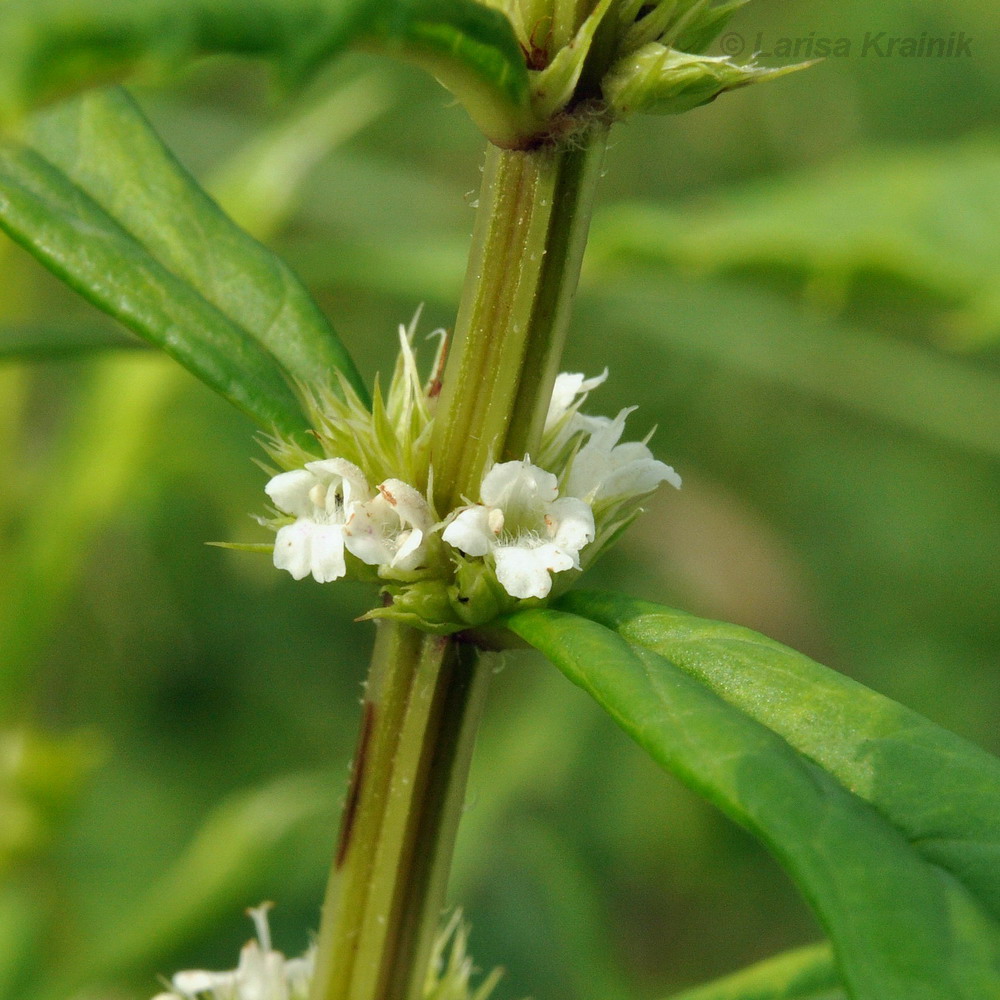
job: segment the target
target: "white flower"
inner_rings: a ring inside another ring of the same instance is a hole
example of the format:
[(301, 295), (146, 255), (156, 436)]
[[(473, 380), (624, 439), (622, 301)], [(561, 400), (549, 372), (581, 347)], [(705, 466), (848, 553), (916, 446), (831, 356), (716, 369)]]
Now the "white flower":
[(367, 564), (406, 570), (418, 568), (425, 554), (425, 539), (433, 523), (427, 500), (413, 487), (397, 479), (388, 479), (378, 486), (379, 493), (375, 498), (354, 508), (345, 530), (347, 547), (355, 555)]
[(618, 443), (624, 431), (626, 418), (636, 407), (621, 410), (614, 420), (607, 420), (592, 430), (588, 441), (573, 458), (565, 488), (567, 493), (585, 498), (591, 503), (603, 501), (618, 501), (647, 494), (653, 490), (662, 482), (667, 482), (679, 489), (681, 485), (681, 477), (671, 467), (655, 459), (644, 442)]
[(552, 587), (551, 574), (580, 567), (579, 551), (595, 537), (594, 515), (586, 502), (574, 497), (559, 498), (556, 476), (524, 460), (495, 464), (483, 478), (480, 494), (482, 503), (461, 508), (442, 532), (444, 541), (470, 556), (493, 555), (498, 580), (508, 594), (518, 599), (547, 596)]
[[(544, 427), (545, 433), (554, 430), (572, 408), (579, 405), (591, 390), (601, 385), (609, 376), (606, 368), (602, 374), (588, 379), (581, 373), (560, 373), (556, 377)], [(583, 420), (594, 419), (582, 417)]]
[(218, 973), (199, 970), (179, 972), (171, 979), (172, 992), (158, 994), (153, 1000), (256, 1000), (306, 1000), (314, 966), (314, 953), (312, 949), (300, 958), (286, 960), (282, 953), (272, 950), (266, 914), (270, 903), (247, 911), (256, 925), (257, 939), (248, 943), (241, 951), (238, 967), (232, 971)]
[(304, 468), (282, 473), (271, 479), (264, 489), (279, 510), (296, 517), (295, 522), (279, 528), (275, 542), (273, 561), (277, 568), (287, 570), (297, 581), (311, 574), (316, 581), (322, 583), (334, 581), (345, 575), (345, 526), (356, 507), (372, 495), (364, 475), (359, 468), (344, 459), (334, 458), (306, 463)]
[(385, 479), (374, 495), (361, 469), (344, 459), (336, 458), (307, 463), (304, 468), (276, 475), (264, 488), (277, 507), (297, 520), (280, 528), (274, 544), (274, 566), (288, 570), (296, 580), (311, 575), (320, 583), (335, 581), (346, 574), (345, 549), (367, 564), (406, 570), (418, 568), (424, 556), (426, 539), (433, 521), (427, 500), (413, 487), (397, 479)]

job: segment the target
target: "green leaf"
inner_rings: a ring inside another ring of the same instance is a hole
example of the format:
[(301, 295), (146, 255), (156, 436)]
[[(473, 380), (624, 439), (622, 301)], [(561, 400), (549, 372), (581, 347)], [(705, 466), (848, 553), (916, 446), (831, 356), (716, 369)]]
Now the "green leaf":
[(430, 72), (459, 99), (477, 125), (491, 141), (500, 146), (519, 146), (537, 131), (541, 124), (531, 110), (529, 79), (523, 56), (509, 21), (501, 12), (470, 0), (368, 0), (357, 5), (363, 9), (359, 41), (363, 44), (419, 65)]
[(305, 430), (306, 423), (285, 372), (304, 381), (327, 380), (331, 368), (346, 366), (346, 374), (360, 384), (352, 365), (307, 292), (282, 262), (232, 223), (170, 156), (124, 91), (87, 94), (33, 120), (28, 131), (29, 143), (0, 142), (0, 226), (68, 284), (138, 334), (157, 345), (266, 428), (292, 434)]
[(656, 652), (715, 692), (729, 704), (764, 725), (833, 776), (853, 794), (872, 804), (930, 859), (957, 875), (1000, 920), (1000, 760), (907, 708), (773, 640), (740, 626), (715, 622), (618, 594), (579, 592), (566, 595), (562, 606), (613, 629), (630, 643)]
[(854, 1000), (978, 1000), (1000, 989), (1000, 928), (958, 879), (921, 854), (890, 821), (776, 734), (654, 650), (632, 645), (599, 623), (552, 609), (531, 609), (510, 616), (508, 627), (551, 659), (572, 681), (582, 687), (656, 760), (760, 838), (784, 866), (817, 913), (830, 936), (843, 980)]
[(307, 429), (295, 397), (273, 358), (183, 281), (175, 277), (58, 170), (32, 150), (7, 144), (0, 148), (0, 226), (58, 276), (131, 329), (163, 349), (262, 426), (293, 434)]
[(307, 383), (331, 381), (331, 369), (338, 369), (364, 397), (364, 385), (350, 358), (313, 299), (284, 262), (234, 223), (171, 155), (129, 95), (119, 87), (90, 94), (35, 117), (28, 132), (30, 144), (100, 206), (176, 276), (186, 281), (203, 297), (267, 348), (292, 377)]
[(89, 354), (111, 350), (127, 350), (145, 346), (140, 342), (112, 328), (95, 324), (66, 326), (57, 323), (12, 325), (0, 327), (0, 360), (42, 360)]
[(106, 3), (101, 0), (6, 0), (0, 28), (0, 118), (13, 119), (43, 100), (141, 70), (146, 74), (171, 72), (197, 56), (222, 53), (265, 58), (291, 83), (301, 82), (350, 44), (370, 48), (417, 64), (430, 71), (456, 95), (488, 137), (500, 144), (516, 144), (537, 128), (531, 113), (527, 70), (511, 26), (502, 13), (469, 0), (168, 0), (130, 0), (126, 3)]
[(820, 944), (805, 947), (773, 957), (721, 979), (672, 996), (669, 1000), (847, 1000), (840, 982), (829, 945)]

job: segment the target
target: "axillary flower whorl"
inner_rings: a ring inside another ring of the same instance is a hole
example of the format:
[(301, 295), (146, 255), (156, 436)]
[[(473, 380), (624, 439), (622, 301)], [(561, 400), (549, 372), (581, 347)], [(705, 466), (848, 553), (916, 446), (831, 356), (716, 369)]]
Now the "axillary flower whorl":
[(630, 408), (612, 418), (579, 413), (589, 393), (604, 382), (608, 372), (592, 378), (573, 372), (557, 376), (538, 457), (494, 464), (483, 476), (478, 495), (453, 511), (435, 511), (431, 497), (430, 439), (436, 395), (436, 376), (424, 386), (417, 375), (412, 326), (400, 329), (400, 355), (386, 394), (377, 391), (370, 411), (345, 384), (340, 395), (319, 391), (311, 397), (310, 414), (324, 458), (318, 459), (292, 443), (274, 438), (265, 445), (279, 468), (265, 488), (275, 510), (260, 522), (276, 530), (273, 563), (299, 580), (309, 576), (323, 584), (349, 576), (378, 581), (391, 600), (366, 616), (395, 618), (434, 632), (448, 633), (487, 623), (523, 601), (543, 601), (566, 587), (639, 512), (638, 502), (665, 481), (679, 489), (682, 480), (672, 468), (654, 458), (645, 441), (621, 442)]

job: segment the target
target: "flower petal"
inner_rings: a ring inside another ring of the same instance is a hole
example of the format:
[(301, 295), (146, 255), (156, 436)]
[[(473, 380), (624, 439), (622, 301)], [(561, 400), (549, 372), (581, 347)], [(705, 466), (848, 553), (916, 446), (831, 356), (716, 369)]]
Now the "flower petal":
[(638, 497), (651, 492), (663, 482), (668, 482), (677, 489), (681, 489), (681, 479), (674, 469), (664, 463), (650, 457), (630, 461), (611, 471), (601, 483), (596, 496), (597, 500), (614, 499), (630, 496)]
[(345, 511), (353, 501), (360, 502), (370, 498), (372, 491), (362, 470), (352, 463), (342, 458), (331, 458), (307, 463), (305, 468), (324, 483), (335, 483), (339, 479), (343, 484), (342, 489)]
[(344, 529), (342, 525), (328, 525), (316, 524), (311, 533), (311, 569), (314, 579), (320, 583), (332, 582), (347, 574), (344, 553)]
[(509, 595), (518, 599), (524, 599), (532, 597), (543, 598), (549, 594), (552, 583), (547, 566), (546, 554), (542, 552), (542, 547), (534, 549), (528, 547), (512, 545), (496, 547), (495, 554), (497, 579)]
[(510, 596), (520, 599), (533, 597), (544, 598), (549, 594), (552, 584), (550, 573), (574, 569), (578, 565), (575, 557), (551, 542), (536, 546), (516, 545), (498, 546), (494, 551), (497, 579)]
[(524, 507), (534, 507), (541, 503), (552, 502), (558, 495), (558, 482), (555, 475), (525, 461), (512, 461), (494, 464), (483, 479), (481, 487), (481, 499), (487, 506), (502, 507), (506, 514), (513, 515), (513, 510), (519, 510)]
[(418, 568), (423, 560), (425, 554), (423, 549), (424, 533), (418, 529), (401, 532), (397, 538), (398, 548), (391, 562), (391, 566), (402, 570), (410, 570)]
[(215, 973), (199, 970), (181, 971), (173, 976), (171, 983), (174, 989), (185, 996), (193, 996), (226, 987), (232, 989), (236, 983), (236, 972)]
[(295, 580), (301, 580), (310, 574), (312, 566), (312, 536), (317, 524), (305, 518), (300, 518), (293, 523), (282, 527), (278, 530), (273, 550), (273, 563), (276, 568), (287, 570)]
[(395, 550), (391, 544), (392, 536), (398, 532), (400, 525), (398, 517), (381, 494), (367, 503), (354, 505), (344, 531), (344, 542), (349, 551), (368, 565), (379, 565), (391, 563)]
[(265, 486), (265, 491), (277, 508), (288, 514), (299, 516), (307, 515), (313, 511), (314, 506), (309, 496), (310, 491), (316, 483), (316, 478), (312, 473), (304, 469), (281, 473), (272, 478)]
[(603, 383), (609, 375), (606, 368), (602, 374), (588, 379), (581, 373), (561, 373), (556, 377), (545, 423), (545, 431), (551, 430), (563, 417), (576, 401), (578, 396), (582, 396)]
[(546, 524), (549, 528), (552, 542), (561, 549), (570, 552), (575, 556), (589, 543), (595, 539), (596, 530), (592, 508), (582, 500), (574, 497), (563, 497), (553, 502), (546, 517)]
[(483, 556), (492, 550), (496, 543), (496, 537), (490, 527), (489, 520), (490, 508), (482, 505), (472, 505), (460, 510), (443, 531), (442, 537), (445, 542), (470, 556)]
[(378, 488), (381, 495), (393, 509), (401, 522), (423, 531), (431, 527), (432, 520), (429, 505), (424, 496), (412, 486), (398, 479), (386, 479)]

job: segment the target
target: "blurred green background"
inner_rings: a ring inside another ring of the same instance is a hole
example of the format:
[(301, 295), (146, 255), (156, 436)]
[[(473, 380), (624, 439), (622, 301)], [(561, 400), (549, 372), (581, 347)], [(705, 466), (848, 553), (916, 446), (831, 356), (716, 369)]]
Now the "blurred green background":
[[(637, 120), (617, 129), (610, 150), (565, 369), (612, 373), (587, 408), (605, 414), (638, 402), (631, 424), (686, 478), (682, 493), (662, 491), (619, 548), (583, 581), (749, 625), (810, 653), (996, 752), (1000, 634), (1000, 144), (995, 128), (1000, 100), (994, 5), (989, 0), (755, 3), (733, 22), (727, 46), (778, 52), (782, 39), (848, 38), (852, 53), (677, 118)], [(360, 585), (295, 583), (263, 557), (205, 547), (205, 540), (259, 541), (264, 479), (251, 425), (186, 374), (146, 349), (55, 357), (46, 345), (51, 332), (74, 325), (100, 336), (110, 325), (6, 241), (0, 245), (0, 997), (22, 1000), (147, 998), (175, 968), (230, 968), (250, 929), (242, 908), (272, 898), (276, 945), (297, 953), (315, 927), (354, 735), (371, 626), (350, 624), (371, 597)], [(472, 950), (481, 968), (507, 967), (497, 997), (560, 1000), (655, 998), (820, 936), (805, 906), (761, 847), (654, 767), (590, 702), (543, 663), (513, 655), (496, 678), (474, 769), (452, 889), (473, 925)], [(451, 325), (483, 153), (474, 129), (433, 82), (402, 66), (351, 56), (302, 96), (276, 98), (261, 69), (230, 62), (206, 62), (180, 81), (135, 92), (168, 143), (222, 201), (287, 257), (311, 286), (369, 377), (390, 367), (397, 325), (425, 302), (423, 329)], [(910, 59), (863, 50), (866, 33), (967, 37), (969, 56)], [(7, 344), (36, 342), (34, 363), (11, 360)]]

